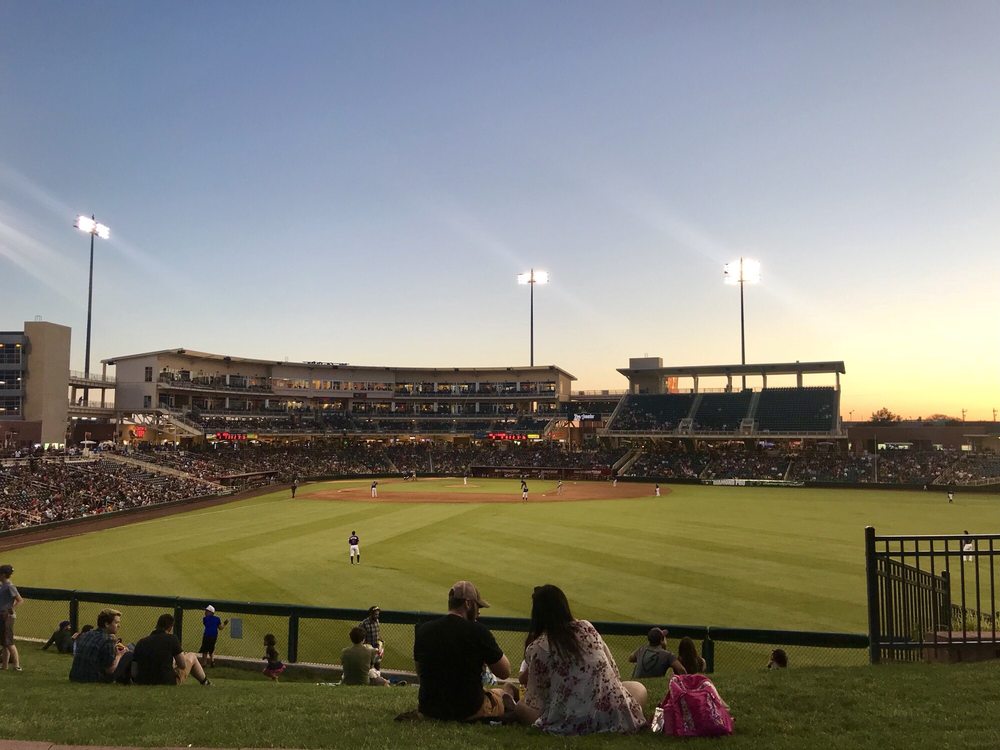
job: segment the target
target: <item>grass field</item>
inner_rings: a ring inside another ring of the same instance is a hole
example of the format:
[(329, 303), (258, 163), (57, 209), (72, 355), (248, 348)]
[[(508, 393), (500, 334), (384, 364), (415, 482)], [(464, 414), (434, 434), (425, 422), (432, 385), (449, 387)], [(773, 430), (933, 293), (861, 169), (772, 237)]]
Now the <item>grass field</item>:
[[(650, 733), (634, 736), (600, 735), (581, 738), (549, 737), (527, 728), (431, 722), (395, 724), (391, 717), (416, 705), (415, 688), (328, 687), (299, 682), (270, 683), (260, 675), (225, 669), (212, 671), (213, 687), (203, 688), (194, 683), (176, 687), (112, 687), (70, 684), (66, 678), (71, 657), (31, 651), (24, 673), (0, 672), (4, 725), (0, 738), (61, 743), (163, 747), (414, 748), (473, 747), (483, 750), (518, 748), (659, 748), (672, 741)], [(903, 665), (868, 668), (794, 669), (715, 676), (715, 682), (735, 715), (736, 735), (720, 741), (733, 750), (789, 750), (843, 747), (888, 750), (919, 748), (986, 750), (1000, 745), (994, 710), (1000, 665), (988, 663), (964, 665)], [(644, 680), (650, 694), (647, 717), (666, 690), (666, 679)]]
[[(1000, 530), (1000, 503), (988, 495), (961, 495), (953, 506), (939, 493), (677, 486), (661, 498), (652, 498), (644, 485), (635, 499), (549, 503), (539, 498), (555, 484), (533, 481), (531, 503), (393, 503), (414, 491), (448, 494), (493, 491), (517, 497), (516, 480), (477, 480), (475, 489), (449, 479), (380, 485), (380, 500), (368, 500), (368, 481), (306, 485), (294, 502), (283, 492), (1, 553), (17, 570), (14, 581), (20, 585), (365, 608), (376, 601), (383, 609), (439, 611), (449, 584), (461, 577), (475, 581), (492, 605), (489, 615), (527, 616), (532, 586), (550, 581), (564, 588), (577, 615), (591, 619), (862, 632), (866, 624), (862, 528), (870, 523), (883, 533), (935, 533)], [(348, 565), (347, 537), (353, 529), (361, 536), (362, 566)], [(313, 499), (332, 490), (349, 490), (352, 500)]]
[[(953, 506), (939, 493), (678, 486), (659, 499), (640, 486), (636, 497), (602, 501), (540, 502), (552, 486), (534, 480), (529, 504), (519, 503), (516, 481), (482, 482), (469, 490), (452, 479), (380, 485), (380, 500), (368, 500), (368, 481), (307, 485), (293, 502), (286, 491), (0, 553), (2, 561), (14, 564), (19, 585), (239, 600), (291, 602), (343, 607), (443, 611), (446, 588), (457, 578), (478, 582), (495, 615), (527, 616), (532, 586), (551, 581), (566, 589), (577, 616), (591, 619), (862, 632), (865, 628), (863, 527), (870, 523), (883, 533), (991, 532), (1000, 528), (1000, 504), (987, 495), (960, 495)], [(214, 687), (103, 689), (67, 684), (68, 659), (20, 644), (25, 673), (0, 673), (7, 738), (98, 744), (255, 747), (515, 747), (660, 745), (661, 737), (557, 739), (516, 728), (392, 724), (391, 716), (416, 704), (413, 689), (323, 688), (307, 682), (271, 684), (252, 672), (218, 668)], [(762, 671), (768, 647), (719, 643), (718, 661), (744, 658), (745, 670), (715, 676), (737, 719), (737, 736), (726, 742), (736, 748), (834, 747), (996, 747), (1000, 739), (988, 709), (995, 697), (996, 665), (905, 665), (864, 669), (810, 669), (807, 655), (790, 649), (793, 669), (779, 675)], [(488, 491), (516, 499), (511, 503), (416, 503), (402, 493), (435, 492), (451, 500)], [(148, 631), (159, 609), (130, 606), (123, 635), (131, 641)], [(53, 603), (28, 600), (19, 612), (19, 633), (43, 612), (46, 626), (58, 618)], [(362, 539), (363, 565), (352, 568), (347, 561), (347, 536), (355, 528)], [(325, 633), (326, 656), (335, 658), (347, 640), (340, 623)], [(404, 642), (386, 653), (389, 668), (412, 666)], [(665, 692), (665, 680), (646, 681), (655, 700)], [(863, 663), (864, 652), (852, 651), (835, 663)], [(80, 618), (91, 622), (99, 605), (84, 604)], [(622, 655), (634, 642), (611, 645), (625, 672)], [(102, 711), (94, 712), (94, 690), (100, 690)], [(282, 622), (257, 622), (280, 633)], [(403, 641), (407, 632), (391, 632), (387, 639)], [(220, 652), (236, 644), (221, 639)], [(37, 711), (55, 704), (60, 711)]]

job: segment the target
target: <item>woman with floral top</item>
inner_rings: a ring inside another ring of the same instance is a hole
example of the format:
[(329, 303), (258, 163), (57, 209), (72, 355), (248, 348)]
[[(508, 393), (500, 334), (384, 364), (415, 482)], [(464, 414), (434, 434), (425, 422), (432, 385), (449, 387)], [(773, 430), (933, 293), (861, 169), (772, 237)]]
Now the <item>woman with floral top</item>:
[(573, 619), (565, 593), (553, 584), (536, 587), (533, 594), (530, 631), (526, 643), (527, 683), (524, 700), (513, 708), (520, 723), (533, 725), (546, 732), (563, 735), (577, 735), (601, 732), (635, 733), (646, 725), (642, 710), (648, 696), (645, 687), (639, 682), (622, 682), (615, 662), (606, 644), (590, 622)]

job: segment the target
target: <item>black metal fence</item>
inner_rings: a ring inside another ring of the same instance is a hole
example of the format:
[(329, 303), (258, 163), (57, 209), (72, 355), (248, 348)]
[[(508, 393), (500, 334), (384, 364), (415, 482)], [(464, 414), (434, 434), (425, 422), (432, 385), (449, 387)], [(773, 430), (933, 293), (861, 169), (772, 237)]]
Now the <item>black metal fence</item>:
[(873, 664), (883, 661), (968, 661), (1000, 656), (996, 584), (1000, 573), (1000, 534), (978, 534), (878, 536), (872, 526), (865, 529), (866, 564), (869, 622), (870, 659)]
[[(20, 593), (28, 600), (18, 609), (17, 636), (24, 638), (47, 638), (62, 620), (69, 620), (74, 629), (95, 623), (100, 609), (111, 608), (122, 611), (121, 638), (132, 643), (151, 632), (159, 615), (167, 611), (175, 616), (175, 632), (187, 651), (200, 649), (204, 608), (211, 603), (219, 616), (230, 623), (220, 634), (216, 654), (260, 660), (264, 652), (264, 634), (274, 634), (283, 661), (339, 665), (341, 650), (350, 645), (348, 632), (368, 614), (363, 610), (262, 603), (20, 587)], [(772, 648), (784, 647), (793, 666), (843, 666), (867, 664), (868, 638), (863, 634), (744, 629), (691, 625), (664, 625), (669, 630), (668, 647), (675, 651), (677, 639), (687, 636), (696, 640), (710, 672), (765, 669)], [(442, 613), (382, 611), (380, 629), (386, 647), (383, 668), (408, 672), (413, 669), (412, 646), (415, 626)], [(627, 656), (645, 642), (650, 623), (595, 622), (624, 675), (632, 675)], [(491, 629), (515, 668), (522, 657), (529, 620), (521, 618), (484, 617), (480, 620)]]

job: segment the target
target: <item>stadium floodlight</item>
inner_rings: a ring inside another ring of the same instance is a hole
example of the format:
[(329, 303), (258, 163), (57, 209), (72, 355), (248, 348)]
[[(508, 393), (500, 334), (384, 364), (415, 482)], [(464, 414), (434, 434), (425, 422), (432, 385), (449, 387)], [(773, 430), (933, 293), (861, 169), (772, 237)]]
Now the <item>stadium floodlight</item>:
[[(741, 341), (741, 364), (746, 365), (745, 346), (744, 284), (755, 284), (760, 282), (760, 274), (761, 266), (760, 262), (752, 259), (740, 257), (738, 261), (731, 263), (725, 264), (723, 270), (725, 283), (729, 285), (740, 285), (740, 319)], [(742, 389), (746, 390), (746, 376), (745, 373), (742, 377)]]
[[(75, 227), (90, 235), (90, 251), (88, 297), (87, 322), (85, 352), (85, 378), (89, 380), (90, 366), (91, 331), (94, 249), (94, 240), (95, 236), (105, 240), (110, 239), (110, 231), (108, 227), (97, 222), (94, 216), (88, 217), (81, 215), (76, 220)], [(89, 389), (85, 384), (83, 394), (85, 403), (89, 402)]]
[(533, 292), (535, 284), (547, 284), (549, 281), (549, 274), (545, 271), (537, 271), (533, 268), (529, 272), (518, 274), (517, 279), (519, 285), (529, 285), (530, 289), (530, 366), (534, 367), (533, 318)]

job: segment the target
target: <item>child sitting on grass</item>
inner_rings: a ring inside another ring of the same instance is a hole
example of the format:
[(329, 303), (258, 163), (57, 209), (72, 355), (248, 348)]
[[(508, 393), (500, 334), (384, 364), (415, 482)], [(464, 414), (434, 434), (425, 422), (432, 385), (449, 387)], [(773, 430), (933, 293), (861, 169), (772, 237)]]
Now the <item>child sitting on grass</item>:
[(265, 652), (263, 658), (268, 663), (262, 672), (273, 681), (277, 682), (279, 675), (285, 671), (286, 667), (280, 660), (279, 655), (276, 649), (276, 637), (272, 634), (266, 634), (264, 638)]

